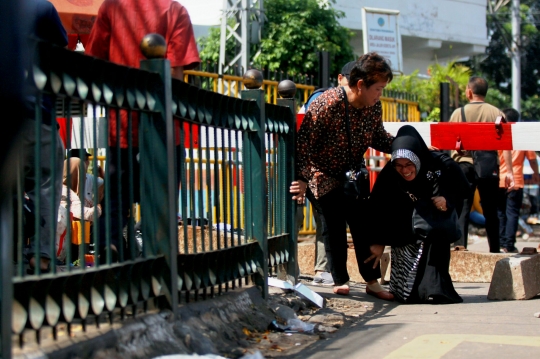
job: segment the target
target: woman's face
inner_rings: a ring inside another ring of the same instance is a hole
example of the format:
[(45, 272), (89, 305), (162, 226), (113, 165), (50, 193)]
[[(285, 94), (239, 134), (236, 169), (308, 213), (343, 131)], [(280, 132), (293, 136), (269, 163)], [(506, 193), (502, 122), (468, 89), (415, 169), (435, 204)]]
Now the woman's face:
[(413, 162), (405, 158), (400, 158), (393, 161), (393, 165), (397, 172), (407, 181), (412, 181), (416, 176), (416, 167)]
[(368, 87), (362, 84), (362, 92), (361, 92), (365, 106), (373, 106), (379, 101), (384, 89), (388, 83), (387, 81), (380, 81), (375, 83)]
[(379, 101), (385, 87), (387, 86), (388, 82), (382, 81), (372, 84), (369, 88), (365, 86), (363, 80), (359, 80), (356, 86), (351, 87), (352, 94), (354, 95), (352, 99), (349, 99), (352, 106), (356, 108), (362, 108), (375, 105)]

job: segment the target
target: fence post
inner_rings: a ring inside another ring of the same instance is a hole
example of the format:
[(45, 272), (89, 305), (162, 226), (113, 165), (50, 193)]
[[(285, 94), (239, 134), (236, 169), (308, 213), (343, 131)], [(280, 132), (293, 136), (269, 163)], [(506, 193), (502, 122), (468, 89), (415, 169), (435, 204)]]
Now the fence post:
[(251, 223), (246, 222), (246, 227), (250, 226), (252, 230), (252, 234), (253, 238), (247, 238), (248, 240), (253, 239), (258, 241), (260, 247), (260, 251), (257, 256), (257, 260), (260, 264), (259, 273), (255, 277), (255, 283), (260, 289), (264, 299), (268, 298), (268, 290), (267, 279), (268, 273), (267, 206), (267, 193), (266, 189), (267, 185), (266, 166), (265, 125), (266, 120), (265, 107), (265, 96), (264, 91), (260, 88), (263, 81), (263, 77), (261, 72), (255, 69), (251, 69), (244, 74), (244, 84), (247, 89), (241, 92), (241, 99), (246, 100), (255, 101), (259, 109), (254, 115), (253, 123), (250, 124), (251, 131), (245, 131), (243, 137), (243, 147), (244, 162), (247, 168), (245, 176), (245, 181), (250, 183), (250, 187), (246, 186), (246, 191), (250, 188), (250, 193), (246, 193), (246, 203), (245, 210), (250, 213)]
[[(12, 278), (13, 276), (13, 220), (13, 204), (10, 195), (4, 195), (0, 201), (0, 264), (1, 262), (0, 284), (0, 358), (6, 359), (11, 357), (12, 324), (13, 288)], [(8, 189), (6, 192), (11, 193)]]
[(450, 118), (450, 90), (449, 83), (445, 82), (441, 82), (440, 85), (440, 122), (448, 122)]
[(146, 237), (145, 244), (152, 246), (153, 254), (164, 254), (169, 268), (163, 272), (166, 291), (166, 296), (174, 314), (178, 305), (178, 271), (177, 266), (178, 244), (177, 202), (178, 196), (178, 184), (175, 173), (175, 143), (172, 112), (172, 90), (170, 62), (163, 58), (165, 54), (165, 40), (160, 35), (152, 34), (144, 37), (142, 44), (149, 37), (147, 49), (141, 45), (141, 49), (146, 57), (151, 59), (141, 61), (140, 65), (141, 69), (157, 73), (161, 79), (162, 91), (157, 92), (154, 114), (141, 113), (140, 127), (141, 198), (142, 230)]
[(330, 79), (329, 81), (330, 73), (330, 57), (329, 52), (325, 51), (321, 51), (320, 53), (319, 51), (319, 87), (321, 87), (325, 88), (330, 86)]
[(279, 167), (284, 169), (280, 175), (282, 186), (280, 193), (285, 193), (286, 198), (285, 203), (285, 228), (289, 236), (289, 258), (286, 273), (288, 278), (283, 278), (282, 274), (278, 272), (279, 279), (290, 280), (294, 284), (298, 280), (299, 272), (297, 242), (298, 229), (296, 223), (296, 216), (297, 204), (292, 200), (288, 190), (291, 182), (296, 179), (295, 153), (296, 139), (296, 103), (295, 98), (296, 90), (296, 86), (291, 80), (283, 80), (278, 85), (278, 92), (281, 97), (277, 101), (277, 105), (288, 107), (289, 109), (287, 122), (290, 130), (286, 137), (280, 135), (280, 146), (282, 140), (284, 143), (285, 151), (280, 151), (280, 163), (287, 164)]

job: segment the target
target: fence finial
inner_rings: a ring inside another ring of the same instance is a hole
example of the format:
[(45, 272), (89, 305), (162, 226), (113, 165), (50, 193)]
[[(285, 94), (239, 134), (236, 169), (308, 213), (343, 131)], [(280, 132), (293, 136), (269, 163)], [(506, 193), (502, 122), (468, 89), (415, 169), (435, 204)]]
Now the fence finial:
[(254, 69), (249, 69), (243, 76), (243, 82), (246, 88), (251, 89), (258, 89), (262, 86), (263, 82), (263, 75), (261, 71)]
[(287, 79), (280, 82), (279, 83), (277, 87), (277, 90), (279, 94), (282, 98), (293, 98), (295, 95), (297, 90), (296, 85), (293, 81)]
[(141, 41), (140, 45), (140, 49), (144, 56), (148, 59), (161, 58), (165, 58), (167, 47), (166, 42), (163, 36), (159, 34), (155, 33), (152, 33), (145, 35)]

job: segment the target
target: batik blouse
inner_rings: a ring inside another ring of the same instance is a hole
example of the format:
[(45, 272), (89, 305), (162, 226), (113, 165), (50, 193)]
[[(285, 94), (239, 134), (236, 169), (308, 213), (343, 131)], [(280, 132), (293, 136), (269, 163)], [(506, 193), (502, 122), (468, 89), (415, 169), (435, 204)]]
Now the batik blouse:
[(349, 171), (351, 163), (354, 167), (359, 167), (363, 160), (364, 154), (369, 147), (386, 153), (390, 152), (393, 136), (384, 130), (382, 119), (382, 107), (380, 101), (374, 105), (358, 109), (348, 104), (352, 148), (349, 148), (345, 118), (345, 99), (342, 87), (330, 89), (318, 97), (309, 107), (298, 133), (297, 146), (297, 178), (307, 182), (316, 199), (343, 185), (345, 172)]

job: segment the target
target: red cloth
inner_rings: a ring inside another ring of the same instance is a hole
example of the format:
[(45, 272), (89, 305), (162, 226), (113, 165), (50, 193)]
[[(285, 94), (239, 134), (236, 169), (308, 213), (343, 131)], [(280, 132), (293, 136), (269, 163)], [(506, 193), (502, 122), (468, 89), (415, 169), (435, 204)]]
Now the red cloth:
[[(138, 68), (140, 61), (145, 59), (139, 48), (140, 42), (145, 35), (152, 33), (159, 33), (165, 38), (167, 45), (166, 57), (170, 62), (172, 67), (182, 67), (186, 69), (192, 69), (200, 63), (197, 47), (190, 18), (185, 8), (179, 2), (168, 0), (105, 0), (99, 10), (97, 18), (91, 31), (85, 49), (85, 53), (103, 59), (126, 66)], [(120, 146), (124, 148), (128, 145), (127, 111), (121, 110), (121, 121)], [(110, 132), (109, 142), (110, 146), (116, 146), (116, 116), (113, 110), (110, 117), (109, 134)], [(138, 115), (133, 113), (133, 145), (138, 147)]]
[[(59, 135), (63, 142), (64, 146), (64, 148), (68, 148), (67, 143), (67, 132), (68, 134), (67, 125), (67, 119), (65, 118), (56, 118), (57, 122), (59, 126)], [(72, 127), (72, 122), (70, 122), (70, 126), (69, 133), (71, 133)]]

